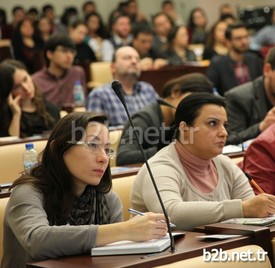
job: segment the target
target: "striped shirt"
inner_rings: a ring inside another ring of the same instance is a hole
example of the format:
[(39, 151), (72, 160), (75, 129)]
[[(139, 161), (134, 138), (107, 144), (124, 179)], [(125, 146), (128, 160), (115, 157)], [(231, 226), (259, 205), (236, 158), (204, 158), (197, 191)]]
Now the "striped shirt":
[[(124, 125), (128, 120), (127, 115), (124, 108), (119, 99), (111, 87), (111, 84), (107, 84), (100, 87), (93, 89), (90, 93), (88, 99), (87, 111), (104, 113), (108, 116), (109, 122), (109, 126), (115, 126)], [(150, 84), (146, 82), (139, 81), (134, 85), (133, 94), (129, 95), (124, 95), (127, 107), (131, 116), (132, 115), (139, 111), (144, 107), (149, 104), (156, 101), (159, 97), (155, 90)]]

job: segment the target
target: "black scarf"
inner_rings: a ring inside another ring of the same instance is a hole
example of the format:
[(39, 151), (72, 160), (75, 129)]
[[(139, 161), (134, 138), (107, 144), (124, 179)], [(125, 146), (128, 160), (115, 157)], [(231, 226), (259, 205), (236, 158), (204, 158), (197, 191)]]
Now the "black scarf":
[(87, 186), (83, 193), (80, 197), (75, 197), (72, 208), (70, 215), (69, 213), (68, 223), (71, 225), (75, 225), (100, 224), (110, 224), (110, 211), (104, 194), (97, 192), (93, 186)]

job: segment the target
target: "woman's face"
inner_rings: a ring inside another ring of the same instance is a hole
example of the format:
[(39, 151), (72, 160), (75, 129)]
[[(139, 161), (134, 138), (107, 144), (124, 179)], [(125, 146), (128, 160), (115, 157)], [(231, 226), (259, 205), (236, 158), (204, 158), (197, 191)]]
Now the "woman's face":
[(193, 20), (194, 24), (198, 27), (205, 27), (207, 23), (207, 20), (205, 16), (201, 10), (196, 10), (193, 14)]
[(214, 37), (216, 42), (223, 43), (224, 43), (226, 39), (225, 38), (225, 32), (227, 27), (227, 23), (226, 23), (222, 21), (218, 23), (215, 29), (215, 34), (214, 32), (215, 37)]
[(52, 29), (52, 26), (48, 18), (44, 17), (45, 18), (41, 18), (38, 23), (38, 27), (41, 33), (51, 33)]
[(222, 153), (223, 148), (225, 144), (227, 136), (226, 126), (228, 121), (226, 111), (224, 107), (212, 104), (207, 104), (201, 107), (198, 117), (195, 120), (193, 126), (188, 126), (182, 121), (180, 124), (180, 140), (182, 144), (184, 144), (185, 148), (194, 155), (202, 159), (208, 160)]
[(183, 26), (179, 28), (177, 32), (174, 40), (174, 44), (183, 48), (186, 48), (188, 45), (188, 34), (187, 30), (185, 26)]
[(20, 95), (22, 101), (26, 100), (30, 99), (29, 100), (33, 98), (35, 93), (35, 89), (34, 84), (31, 77), (26, 70), (22, 69), (16, 69), (13, 76), (14, 81), (14, 85), (12, 89), (12, 93), (13, 97)]
[(87, 22), (87, 24), (89, 31), (93, 33), (94, 32), (96, 32), (99, 28), (100, 24), (99, 19), (97, 16), (93, 15), (91, 16), (90, 16)]
[[(99, 184), (105, 171), (107, 167), (109, 162), (109, 157), (105, 154), (104, 148), (110, 147), (109, 142), (109, 135), (108, 130), (106, 126), (100, 123), (94, 122), (90, 122), (88, 125), (81, 141), (88, 142), (96, 146), (88, 148), (85, 144), (74, 145), (67, 150), (64, 154), (64, 161), (67, 167), (72, 175), (76, 189), (76, 194), (81, 195), (87, 185), (93, 185), (95, 186)], [(97, 150), (93, 149), (96, 147), (100, 149)]]
[(88, 32), (88, 29), (86, 25), (82, 24), (81, 24), (76, 27), (72, 29), (70, 29), (70, 36), (75, 43), (78, 44), (82, 43), (84, 39)]
[(34, 32), (34, 28), (30, 20), (25, 20), (22, 24), (20, 28), (20, 32), (23, 37), (32, 37)]

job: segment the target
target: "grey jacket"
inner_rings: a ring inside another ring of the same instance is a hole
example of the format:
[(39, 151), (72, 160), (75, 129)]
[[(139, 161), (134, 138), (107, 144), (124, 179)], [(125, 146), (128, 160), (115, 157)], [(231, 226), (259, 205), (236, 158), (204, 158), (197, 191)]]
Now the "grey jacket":
[(263, 78), (262, 76), (252, 81), (254, 82), (249, 82), (234, 88), (226, 92), (225, 96), (227, 100), (228, 128), (228, 134), (227, 144), (238, 144), (249, 139), (257, 137), (260, 133), (259, 128), (259, 124), (264, 118), (266, 114), (272, 106), (268, 101), (266, 95), (263, 82)]

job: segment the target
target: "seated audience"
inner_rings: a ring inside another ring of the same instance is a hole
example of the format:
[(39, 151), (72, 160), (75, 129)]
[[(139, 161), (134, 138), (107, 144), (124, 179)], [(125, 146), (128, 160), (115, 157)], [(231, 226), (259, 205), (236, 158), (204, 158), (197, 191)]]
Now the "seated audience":
[(152, 17), (152, 25), (155, 36), (154, 37), (152, 49), (154, 54), (158, 55), (164, 51), (166, 47), (167, 43), (167, 40), (169, 32), (174, 26), (174, 24), (172, 20), (166, 13), (160, 12), (159, 12)]
[[(158, 99), (158, 95), (151, 84), (143, 81), (138, 81), (141, 72), (140, 59), (138, 52), (133, 48), (129, 46), (125, 46), (116, 50), (111, 67), (114, 80), (117, 80), (121, 82), (125, 96), (125, 100), (129, 110), (129, 113), (132, 115), (141, 110), (142, 108)], [(129, 120), (123, 106), (119, 100), (111, 86), (111, 82), (102, 86), (93, 89), (89, 94), (87, 109), (89, 111), (104, 113), (108, 115), (109, 123), (110, 126), (118, 126), (123, 125)]]
[(40, 17), (40, 15), (38, 9), (35, 7), (33, 6), (29, 8), (26, 13), (26, 17), (29, 18), (32, 22), (35, 27)]
[(233, 17), (235, 16), (235, 12), (234, 9), (231, 4), (227, 3), (222, 3), (219, 7), (219, 15), (221, 20), (224, 16), (229, 15)]
[(50, 131), (60, 118), (59, 112), (58, 108), (45, 100), (34, 85), (31, 77), (27, 71), (26, 68), (21, 62), (13, 60), (6, 60), (0, 64), (0, 82), (1, 86), (0, 95), (1, 108), (0, 109), (0, 136), (12, 136), (25, 137), (32, 136), (36, 134), (43, 134), (43, 132)]
[(88, 14), (93, 13), (97, 11), (97, 7), (95, 2), (93, 1), (86, 1), (82, 4), (82, 8), (83, 18), (85, 18)]
[(188, 48), (188, 35), (187, 28), (184, 26), (174, 26), (169, 32), (167, 39), (167, 49), (164, 50), (161, 56), (167, 60), (169, 65), (182, 65), (189, 61), (196, 61), (196, 56), (194, 52), (189, 49)]
[(211, 60), (214, 56), (219, 55), (227, 55), (228, 53), (228, 46), (225, 37), (225, 33), (227, 26), (228, 26), (226, 22), (222, 21), (217, 21), (211, 28), (208, 35), (202, 56), (204, 60)]
[[(275, 151), (274, 147), (275, 141), (275, 123), (274, 123), (258, 136), (248, 147), (245, 153), (244, 159), (239, 165), (245, 173), (256, 181), (257, 183), (265, 193), (275, 194), (275, 186), (274, 182), (275, 174)], [(254, 189), (255, 194), (259, 194), (259, 190)]]
[(38, 61), (39, 55), (43, 53), (43, 46), (44, 42), (36, 32), (34, 26), (32, 22), (28, 17), (20, 21), (14, 31), (12, 39), (12, 45), (14, 57), (15, 59), (24, 63), (28, 70), (28, 72), (33, 73), (39, 69), (44, 65), (38, 67)]
[(181, 14), (177, 13), (177, 11), (174, 2), (170, 0), (163, 0), (161, 4), (161, 12), (163, 12), (167, 14), (173, 21), (175, 25), (183, 25), (184, 23), (183, 19), (182, 18)]
[[(266, 217), (275, 213), (275, 196), (267, 194), (255, 195), (246, 176), (229, 157), (221, 154), (227, 137), (226, 127), (227, 121), (224, 98), (208, 93), (194, 93), (185, 97), (178, 105), (175, 116), (175, 124), (178, 129), (176, 133), (176, 140), (165, 147), (148, 160), (168, 215), (173, 223), (180, 229), (191, 230), (195, 227), (213, 223), (236, 217)], [(145, 164), (144, 164), (138, 173), (131, 192), (131, 202), (133, 208), (143, 212), (150, 211), (157, 212), (162, 211)]]
[(140, 9), (137, 0), (126, 0), (125, 3), (125, 14), (130, 17), (131, 23), (131, 28), (133, 29), (141, 25), (145, 26), (149, 26), (148, 23), (146, 16)]
[(110, 33), (112, 28), (112, 27), (114, 19), (118, 16), (122, 14), (124, 14), (125, 16), (127, 4), (126, 1), (120, 1), (114, 9), (112, 9), (108, 17), (108, 22), (107, 27)]
[(87, 43), (91, 48), (94, 51), (97, 61), (111, 61), (113, 53), (113, 49), (112, 45), (107, 39), (108, 33), (107, 35), (107, 30), (99, 13), (89, 13), (85, 18), (85, 22), (88, 28), (88, 33), (85, 39)]
[(88, 33), (88, 29), (85, 23), (79, 20), (75, 20), (75, 21), (69, 24), (68, 31), (69, 36), (75, 44), (76, 46), (76, 54), (74, 60), (74, 64), (89, 63), (94, 62), (96, 61), (96, 57), (94, 52), (87, 43), (84, 42), (85, 37)]
[[(106, 116), (83, 112), (69, 114), (61, 119), (51, 134), (42, 155), (41, 162), (14, 182), (12, 186), (12, 192), (7, 205), (4, 220), (4, 250), (1, 267), (6, 268), (11, 267), (26, 268), (26, 263), (69, 255), (90, 254), (91, 248), (122, 240), (141, 241), (162, 238), (167, 232), (164, 214), (147, 213), (143, 216), (134, 217), (128, 221), (123, 221), (122, 210), (122, 205), (116, 193), (112, 192), (112, 181), (110, 171), (109, 160), (114, 154), (114, 150), (109, 146), (108, 127), (103, 123), (107, 120)], [(16, 259), (13, 253), (16, 252)]]
[(54, 26), (48, 17), (41, 17), (38, 21), (36, 26), (39, 37), (41, 38), (44, 43), (52, 36), (53, 32), (53, 26)]
[(139, 112), (132, 116), (132, 120), (139, 136), (139, 141), (137, 141), (129, 121), (124, 127), (119, 146), (116, 162), (117, 165), (126, 165), (138, 163), (143, 163), (144, 159), (140, 150), (139, 143), (141, 143), (145, 153), (146, 158), (148, 159), (154, 155), (158, 150), (170, 143), (174, 132), (174, 124), (175, 110), (179, 102), (187, 95), (193, 92), (207, 92), (212, 93), (212, 85), (205, 75), (198, 73), (190, 73), (170, 80), (163, 86), (163, 95), (165, 103), (157, 102), (149, 105)]
[(110, 36), (108, 40), (112, 46), (111, 50), (108, 54), (112, 57), (108, 59), (104, 59), (107, 61), (111, 61), (115, 50), (123, 46), (127, 46), (131, 44), (132, 40), (132, 31), (130, 18), (127, 15), (123, 14), (119, 14), (118, 16), (114, 17), (111, 30), (110, 32)]
[(50, 4), (46, 4), (42, 6), (42, 12), (41, 17), (46, 17), (51, 23), (53, 27), (53, 32), (54, 34), (60, 32), (58, 31), (62, 31), (64, 29), (59, 20), (60, 19), (56, 17), (55, 12), (54, 6)]
[(74, 6), (69, 6), (64, 9), (60, 19), (60, 22), (58, 26), (58, 32), (62, 34), (67, 34), (67, 31), (69, 24), (78, 19), (78, 9)]
[(37, 72), (32, 75), (33, 80), (35, 84), (41, 91), (43, 93), (47, 100), (54, 104), (63, 109), (74, 108), (73, 91), (74, 83), (77, 81), (81, 81), (82, 87), (86, 93), (86, 80), (84, 71), (82, 67), (78, 66), (72, 66), (76, 52), (76, 47), (73, 41), (68, 37), (64, 35), (59, 35), (55, 34), (45, 43), (44, 53), (46, 64), (44, 68)]
[(25, 18), (26, 14), (26, 12), (23, 6), (17, 5), (12, 8), (12, 16), (11, 20), (12, 20), (10, 24), (5, 24), (1, 29), (1, 39), (12, 39), (13, 34), (19, 22)]
[(234, 87), (252, 80), (263, 74), (262, 73), (262, 61), (256, 54), (248, 52), (249, 46), (248, 31), (245, 25), (241, 23), (236, 23), (227, 27), (225, 34), (228, 44), (229, 49), (229, 53), (225, 56), (221, 55), (213, 58), (207, 70), (207, 74), (210, 80), (213, 82), (214, 86), (218, 91), (220, 95), (224, 95), (224, 92)]
[(227, 144), (238, 144), (247, 140), (255, 138), (262, 132), (275, 122), (275, 94), (274, 81), (275, 59), (275, 48), (272, 48), (266, 57), (263, 69), (263, 75), (250, 82), (244, 84), (234, 88), (226, 92), (225, 96), (228, 102), (227, 107), (228, 118), (229, 120), (227, 129), (228, 133)]
[(206, 40), (207, 36), (207, 25), (208, 21), (207, 16), (205, 12), (202, 8), (198, 7), (197, 7), (192, 10), (191, 9), (190, 15), (188, 21), (188, 25), (187, 25), (189, 36), (189, 43), (192, 44), (204, 44)]
[(133, 31), (133, 40), (131, 46), (137, 50), (141, 59), (141, 66), (142, 70), (157, 69), (158, 69), (167, 65), (168, 61), (165, 59), (160, 58), (158, 54), (157, 56), (152, 49), (154, 34), (152, 30), (147, 26), (138, 26), (140, 27), (136, 27)]

